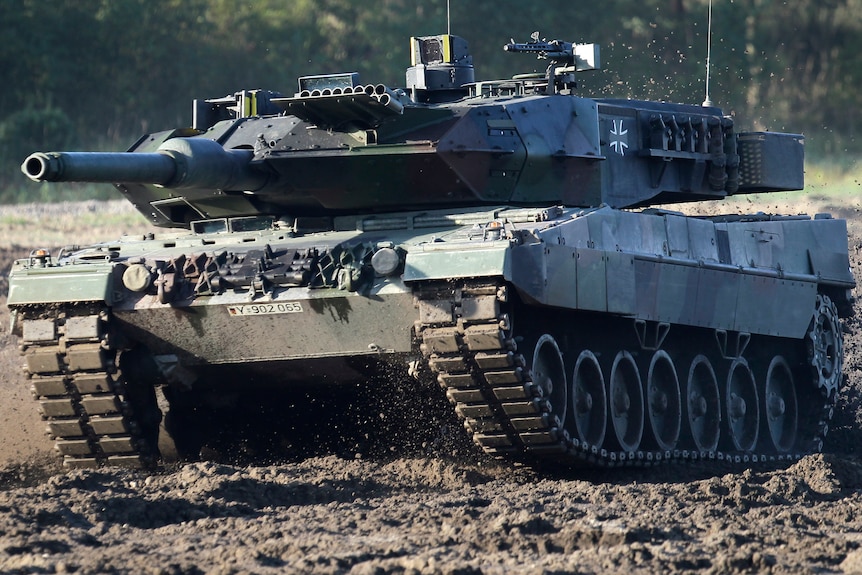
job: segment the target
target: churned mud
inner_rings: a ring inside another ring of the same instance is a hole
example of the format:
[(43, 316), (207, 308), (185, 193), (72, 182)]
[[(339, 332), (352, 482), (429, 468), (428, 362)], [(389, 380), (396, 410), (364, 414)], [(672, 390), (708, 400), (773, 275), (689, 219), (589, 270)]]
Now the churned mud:
[[(642, 469), (540, 473), (491, 461), (457, 440), (445, 444), (394, 442), (395, 447), (323, 449), (292, 459), (226, 463), (219, 458), (193, 463), (170, 463), (156, 473), (128, 470), (65, 471), (56, 463), (22, 374), (15, 341), (8, 336), (8, 313), (0, 312), (0, 430), (0, 573), (454, 573), (754, 573), (862, 573), (862, 305), (848, 322), (845, 343), (847, 380), (824, 452), (785, 466), (762, 466), (749, 470), (681, 465)], [(862, 278), (862, 217), (852, 208), (830, 207), (835, 214), (849, 219), (851, 262), (856, 278)], [(26, 255), (27, 249), (4, 244), (0, 236), (0, 303), (5, 304), (6, 273), (12, 258)], [(404, 419), (395, 418), (384, 437), (417, 432)], [(823, 211), (820, 206), (777, 206), (788, 213)]]

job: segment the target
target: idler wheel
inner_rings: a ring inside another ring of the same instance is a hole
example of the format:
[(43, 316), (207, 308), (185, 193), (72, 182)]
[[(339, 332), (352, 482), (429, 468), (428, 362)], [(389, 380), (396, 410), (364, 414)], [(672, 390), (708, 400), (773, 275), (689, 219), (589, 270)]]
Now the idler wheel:
[(721, 415), (718, 386), (714, 370), (708, 358), (701, 354), (694, 358), (689, 369), (686, 390), (686, 404), (689, 427), (693, 441), (698, 450), (705, 452), (714, 451), (717, 447), (720, 434), (720, 427)]
[(724, 401), (728, 435), (732, 448), (743, 452), (751, 451), (755, 448), (758, 436), (759, 424), (759, 407), (757, 390), (753, 374), (747, 362), (743, 358), (734, 359), (730, 367), (725, 385)]
[(659, 350), (654, 353), (649, 368), (646, 387), (647, 413), (653, 437), (658, 448), (662, 450), (674, 450), (679, 437), (682, 423), (682, 408), (678, 377), (671, 357), (664, 350)]
[(765, 390), (763, 401), (763, 419), (767, 428), (775, 450), (780, 453), (787, 453), (794, 447), (798, 425), (798, 406), (792, 373), (787, 361), (781, 356), (774, 356), (771, 361), (766, 375)]
[(644, 426), (644, 403), (640, 376), (635, 362), (631, 354), (626, 351), (621, 351), (616, 355), (611, 369), (609, 397), (611, 418), (616, 438), (621, 449), (628, 452), (635, 451), (639, 446), (642, 438)]
[(535, 346), (532, 363), (532, 378), (534, 383), (542, 389), (543, 396), (551, 405), (551, 413), (558, 417), (561, 431), (565, 421), (568, 402), (568, 389), (564, 365), (561, 353), (555, 339), (548, 334), (544, 334), (539, 339)]
[(590, 350), (584, 350), (579, 355), (574, 369), (572, 381), (571, 408), (578, 438), (582, 442), (592, 446), (600, 446), (604, 440), (607, 423), (607, 404), (604, 379), (599, 363), (595, 355)]
[(815, 311), (806, 336), (806, 344), (809, 361), (814, 373), (815, 382), (828, 398), (834, 398), (836, 392), (840, 383), (843, 364), (843, 338), (836, 306), (827, 295), (818, 294), (816, 298)]

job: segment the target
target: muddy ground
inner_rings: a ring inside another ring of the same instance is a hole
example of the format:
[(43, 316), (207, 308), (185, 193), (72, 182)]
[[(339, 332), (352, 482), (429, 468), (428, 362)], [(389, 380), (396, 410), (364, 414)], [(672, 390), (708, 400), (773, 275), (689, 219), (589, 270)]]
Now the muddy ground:
[[(15, 341), (7, 336), (8, 314), (1, 308), (0, 393), (0, 573), (458, 573), (681, 573), (685, 572), (862, 573), (862, 359), (860, 315), (848, 322), (846, 338), (846, 386), (823, 454), (809, 456), (790, 465), (746, 470), (683, 465), (637, 470), (557, 472), (539, 473), (490, 461), (458, 441), (394, 441), (392, 451), (375, 436), (371, 449), (354, 444), (355, 438), (286, 460), (255, 460), (232, 464), (217, 458), (195, 463), (170, 463), (158, 472), (107, 470), (65, 472), (57, 464), (20, 370)], [(862, 272), (862, 220), (856, 207), (824, 206), (848, 220), (852, 266), (857, 278)], [(12, 258), (27, 252), (0, 224), (0, 267), (5, 273)], [(758, 205), (761, 209), (789, 213), (821, 211), (824, 205)], [(386, 432), (390, 438), (419, 433), (415, 428), (399, 428), (397, 416)], [(6, 296), (5, 276), (0, 274), (0, 299)]]

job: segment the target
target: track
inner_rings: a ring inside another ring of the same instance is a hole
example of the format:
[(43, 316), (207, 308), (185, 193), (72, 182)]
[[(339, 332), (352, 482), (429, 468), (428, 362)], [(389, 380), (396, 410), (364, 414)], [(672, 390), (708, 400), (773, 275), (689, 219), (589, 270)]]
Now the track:
[[(709, 460), (748, 463), (794, 460), (821, 449), (841, 378), (842, 335), (835, 307), (827, 296), (820, 296), (805, 341), (728, 334), (724, 341), (706, 329), (675, 332), (677, 328), (641, 325), (620, 318), (579, 316), (571, 311), (534, 309), (524, 304), (501, 283), (448, 282), (423, 286), (416, 291), (420, 317), (415, 329), (424, 358), (478, 446), (488, 453), (508, 459), (598, 466), (651, 465), (663, 462)], [(133, 375), (145, 371), (145, 364), (134, 351), (118, 351), (108, 309), (90, 304), (78, 304), (38, 311), (29, 310), (22, 339), (25, 368), (56, 448), (67, 467), (127, 466), (146, 467), (157, 464), (158, 411), (152, 377)]]
[(24, 329), (22, 351), (33, 394), (39, 402), (49, 435), (54, 439), (56, 450), (62, 455), (65, 466), (71, 468), (97, 467), (103, 464), (130, 467), (150, 467), (158, 461), (158, 454), (152, 434), (152, 421), (157, 414), (151, 411), (154, 404), (154, 389), (132, 385), (119, 368), (118, 353), (112, 342), (109, 310), (97, 305), (77, 304), (72, 306), (56, 307), (38, 312), (29, 310)]
[(817, 305), (805, 342), (743, 334), (715, 334), (710, 330), (687, 329), (675, 336), (676, 327), (632, 325), (632, 320), (599, 318), (595, 325), (582, 325), (587, 318), (565, 310), (548, 311), (523, 305), (503, 284), (461, 282), (424, 286), (416, 291), (421, 316), (416, 328), (422, 353), (476, 443), (487, 453), (507, 458), (598, 466), (651, 465), (663, 462), (709, 460), (745, 463), (796, 460), (808, 453), (820, 451), (833, 411), (842, 365), (842, 335), (835, 305), (825, 296), (817, 296)]

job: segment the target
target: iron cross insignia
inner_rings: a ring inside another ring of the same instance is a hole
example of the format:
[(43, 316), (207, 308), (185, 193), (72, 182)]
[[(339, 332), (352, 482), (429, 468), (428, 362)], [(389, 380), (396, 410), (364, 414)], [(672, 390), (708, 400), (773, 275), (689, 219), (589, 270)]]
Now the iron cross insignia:
[(613, 120), (613, 127), (610, 133), (612, 137), (610, 144), (610, 147), (620, 155), (625, 155), (625, 150), (629, 147), (627, 143), (627, 134), (628, 130), (623, 128), (623, 120)]

